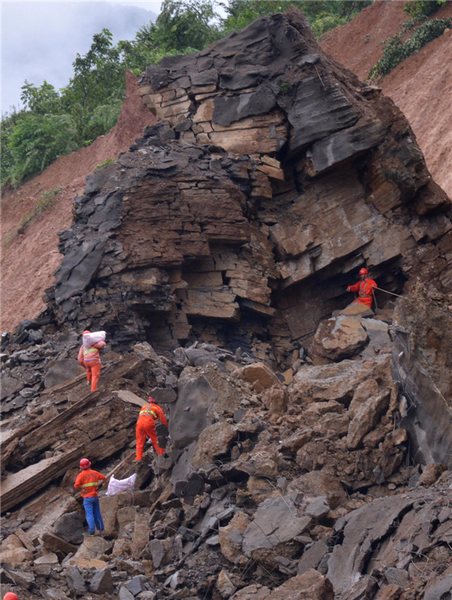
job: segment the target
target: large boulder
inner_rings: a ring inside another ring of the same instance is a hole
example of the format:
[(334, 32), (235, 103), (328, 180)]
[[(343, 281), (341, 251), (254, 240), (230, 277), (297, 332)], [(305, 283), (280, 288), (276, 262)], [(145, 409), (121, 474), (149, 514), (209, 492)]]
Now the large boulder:
[(351, 317), (340, 316), (335, 318), (327, 319), (320, 324), (315, 334), (312, 347), (313, 354), (326, 359), (337, 361), (352, 357), (365, 347), (369, 338), (359, 319)]

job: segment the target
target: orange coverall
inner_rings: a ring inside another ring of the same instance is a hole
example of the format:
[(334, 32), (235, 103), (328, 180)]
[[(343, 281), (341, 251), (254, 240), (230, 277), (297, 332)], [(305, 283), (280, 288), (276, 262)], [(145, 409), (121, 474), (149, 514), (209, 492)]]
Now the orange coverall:
[(347, 291), (352, 292), (357, 292), (358, 296), (354, 302), (357, 302), (372, 308), (373, 300), (373, 289), (377, 288), (377, 283), (369, 277), (367, 277), (362, 280), (354, 284), (347, 287)]
[(136, 425), (136, 460), (139, 461), (142, 459), (146, 438), (150, 438), (155, 452), (159, 455), (163, 455), (165, 451), (159, 446), (157, 436), (155, 424), (158, 419), (163, 425), (168, 426), (168, 423), (163, 409), (157, 404), (153, 402), (151, 402), (142, 407), (139, 414)]
[(98, 343), (88, 348), (87, 348), (82, 345), (79, 350), (78, 357), (78, 362), (85, 368), (86, 372), (87, 381), (91, 386), (91, 392), (96, 392), (98, 383), (100, 377), (101, 367), (100, 353), (99, 350), (105, 346), (105, 342), (98, 342)]

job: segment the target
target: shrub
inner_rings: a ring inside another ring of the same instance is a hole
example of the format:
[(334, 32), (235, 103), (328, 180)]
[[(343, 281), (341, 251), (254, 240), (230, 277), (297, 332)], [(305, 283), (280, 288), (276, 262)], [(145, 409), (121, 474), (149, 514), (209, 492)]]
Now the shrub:
[(444, 4), (446, 0), (411, 0), (406, 2), (404, 6), (404, 11), (411, 16), (416, 18), (423, 16), (428, 16), (432, 14), (436, 11)]
[(369, 73), (368, 78), (373, 79), (386, 75), (401, 62), (410, 55), (418, 51), (429, 42), (439, 36), (448, 28), (452, 28), (452, 19), (431, 19), (423, 22), (407, 40), (403, 41), (400, 33), (389, 39), (385, 45), (383, 55)]
[(101, 162), (96, 165), (95, 170), (99, 170), (114, 163), (114, 159), (110, 158), (108, 158)]

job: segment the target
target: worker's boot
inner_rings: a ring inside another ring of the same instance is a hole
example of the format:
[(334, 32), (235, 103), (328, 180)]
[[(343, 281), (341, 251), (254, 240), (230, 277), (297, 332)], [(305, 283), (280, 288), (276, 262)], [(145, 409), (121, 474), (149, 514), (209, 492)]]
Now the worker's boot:
[(136, 474), (136, 478), (134, 488), (136, 490), (143, 489), (148, 486), (154, 477), (154, 473), (152, 465), (147, 457), (145, 457), (141, 460), (136, 462), (135, 472)]

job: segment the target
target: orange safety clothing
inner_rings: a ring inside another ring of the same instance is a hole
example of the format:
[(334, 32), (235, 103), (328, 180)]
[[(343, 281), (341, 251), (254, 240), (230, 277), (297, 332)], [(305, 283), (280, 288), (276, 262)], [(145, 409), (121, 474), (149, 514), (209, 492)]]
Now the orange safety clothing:
[(136, 460), (138, 461), (142, 459), (146, 438), (150, 439), (156, 454), (163, 455), (165, 451), (160, 446), (159, 447), (155, 424), (158, 419), (163, 425), (168, 426), (168, 423), (163, 409), (157, 404), (151, 401), (149, 404), (143, 405), (139, 413), (136, 425)]
[(88, 348), (87, 348), (82, 345), (79, 350), (78, 357), (78, 362), (85, 368), (86, 372), (87, 381), (91, 386), (91, 392), (96, 392), (98, 383), (100, 377), (101, 367), (101, 362), (99, 350), (105, 346), (105, 342), (98, 342), (98, 343)]
[(360, 303), (369, 307), (372, 308), (373, 300), (373, 290), (377, 288), (377, 284), (374, 280), (369, 277), (367, 277), (354, 284), (347, 287), (347, 291), (352, 292), (357, 292), (358, 296), (355, 300), (355, 302)]
[(83, 498), (97, 497), (97, 490), (100, 483), (106, 479), (104, 475), (92, 469), (85, 469), (80, 472), (77, 476), (74, 483), (74, 488), (80, 488), (80, 493)]
[(85, 367), (86, 371), (87, 381), (91, 386), (91, 392), (96, 392), (100, 376), (101, 368), (101, 364), (90, 365)]

